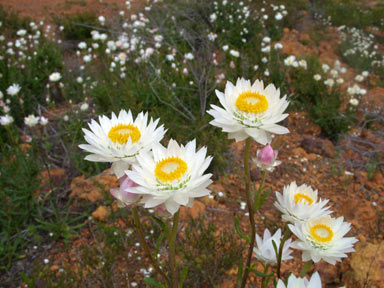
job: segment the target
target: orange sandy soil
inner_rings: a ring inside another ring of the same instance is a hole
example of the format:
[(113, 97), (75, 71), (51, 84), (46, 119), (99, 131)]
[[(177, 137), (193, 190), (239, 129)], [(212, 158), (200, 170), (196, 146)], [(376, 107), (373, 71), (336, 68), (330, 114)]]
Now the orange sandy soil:
[[(10, 9), (18, 12), (20, 16), (27, 16), (36, 21), (44, 20), (49, 22), (52, 18), (52, 16), (62, 16), (68, 14), (75, 14), (80, 12), (89, 11), (89, 10), (98, 12), (101, 15), (109, 15), (113, 9), (118, 7), (122, 8), (125, 7), (125, 0), (8, 0), (0, 0), (0, 4), (7, 9)], [(132, 1), (133, 8), (136, 7), (138, 1)]]

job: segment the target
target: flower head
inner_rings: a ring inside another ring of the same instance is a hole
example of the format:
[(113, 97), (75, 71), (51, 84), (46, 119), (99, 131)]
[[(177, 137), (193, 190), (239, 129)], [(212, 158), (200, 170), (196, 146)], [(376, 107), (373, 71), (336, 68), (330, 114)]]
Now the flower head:
[(282, 162), (275, 159), (277, 159), (278, 151), (273, 150), (272, 146), (268, 144), (267, 146), (266, 146), (262, 149), (257, 151), (257, 156), (258, 157), (254, 158), (254, 161), (259, 168), (264, 169), (269, 171), (273, 171), (274, 167), (278, 166)]
[(124, 176), (124, 170), (127, 170), (130, 164), (136, 163), (136, 157), (140, 151), (149, 151), (154, 143), (160, 142), (165, 133), (163, 125), (156, 128), (160, 119), (154, 120), (151, 118), (148, 124), (148, 114), (140, 112), (134, 121), (131, 111), (121, 110), (118, 116), (113, 113), (111, 119), (105, 116), (99, 116), (99, 124), (94, 120), (89, 124), (90, 130), (83, 129), (87, 143), (78, 146), (90, 153), (85, 159), (90, 161), (99, 162), (112, 162), (112, 172), (119, 178)]
[(321, 80), (321, 75), (319, 74), (315, 74), (313, 78), (315, 78), (313, 79), (317, 81)]
[(358, 240), (353, 237), (343, 237), (351, 228), (350, 223), (344, 221), (344, 217), (333, 218), (328, 215), (318, 218), (314, 218), (302, 223), (296, 222), (295, 225), (289, 224), (290, 231), (298, 237), (298, 240), (292, 243), (292, 247), (298, 249), (303, 250), (302, 259), (304, 261), (312, 260), (316, 263), (322, 259), (331, 264), (335, 265), (336, 261), (341, 261), (341, 259), (348, 256), (344, 253), (354, 252), (353, 246)]
[(137, 157), (138, 164), (134, 164), (131, 171), (127, 171), (127, 174), (131, 180), (138, 184), (138, 186), (126, 189), (127, 192), (134, 193), (141, 196), (140, 203), (144, 204), (144, 208), (150, 208), (162, 205), (171, 214), (176, 213), (181, 205), (186, 206), (192, 206), (194, 198), (211, 194), (207, 187), (212, 182), (210, 178), (212, 174), (203, 174), (210, 164), (212, 157), (206, 157), (207, 149), (204, 147), (196, 152), (196, 140), (190, 141), (186, 146), (180, 145), (175, 140), (170, 140), (166, 148), (159, 143), (153, 146), (152, 152), (142, 152)]
[(291, 184), (285, 187), (284, 186), (283, 195), (276, 191), (276, 196), (277, 200), (274, 204), (277, 208), (283, 214), (282, 217), (283, 221), (292, 222), (290, 223), (301, 222), (306, 221), (312, 218), (315, 218), (331, 214), (329, 207), (325, 207), (329, 200), (322, 201), (321, 198), (318, 202), (318, 191), (311, 188), (311, 187), (304, 184), (300, 186), (297, 186), (296, 182), (292, 182)]
[(283, 281), (279, 279), (276, 288), (322, 288), (321, 279), (318, 273), (314, 273), (309, 281), (305, 278), (296, 277), (292, 274), (289, 276), (288, 281), (288, 285), (286, 286)]
[[(279, 248), (281, 239), (281, 229), (278, 229), (272, 237), (269, 229), (264, 229), (264, 235), (263, 240), (257, 233), (256, 236), (257, 247), (253, 250), (255, 253), (257, 258), (265, 264), (275, 265), (277, 262), (276, 254), (274, 248), (273, 241)], [(284, 243), (283, 249), (282, 260), (288, 260), (294, 258), (290, 255), (293, 251), (289, 249), (291, 244), (291, 238)]]
[(0, 124), (3, 126), (7, 126), (12, 123), (14, 122), (14, 121), (13, 117), (7, 114), (3, 116), (0, 116)]
[(52, 82), (58, 82), (61, 78), (61, 74), (59, 72), (55, 72), (53, 73), (49, 76), (49, 80)]
[(349, 102), (350, 104), (354, 106), (358, 106), (359, 102), (358, 99), (354, 98), (351, 98)]
[(49, 120), (43, 116), (41, 117), (40, 118), (40, 125), (45, 126), (48, 124)]
[(280, 91), (271, 84), (264, 88), (264, 82), (257, 80), (251, 85), (251, 81), (239, 78), (235, 86), (229, 81), (226, 83), (225, 93), (216, 90), (216, 94), (220, 102), (224, 109), (215, 105), (211, 105), (212, 109), (206, 112), (215, 118), (209, 124), (222, 128), (224, 132), (228, 132), (228, 137), (237, 141), (243, 140), (249, 137), (253, 138), (262, 145), (272, 142), (271, 133), (280, 134), (290, 133), (288, 129), (276, 124), (286, 118), (289, 115), (283, 113), (289, 104), (286, 100), (286, 96), (280, 99)]
[(21, 86), (19, 84), (15, 83), (13, 84), (7, 88), (7, 94), (11, 96), (14, 96), (18, 94), (21, 89)]
[(32, 127), (36, 126), (39, 122), (39, 117), (37, 117), (31, 114), (32, 115), (28, 115), (30, 116), (24, 118), (24, 122), (26, 126)]

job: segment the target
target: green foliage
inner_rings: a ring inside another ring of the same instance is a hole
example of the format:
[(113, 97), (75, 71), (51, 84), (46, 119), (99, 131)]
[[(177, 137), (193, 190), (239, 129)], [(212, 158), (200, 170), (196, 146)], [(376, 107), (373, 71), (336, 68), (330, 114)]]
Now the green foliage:
[(2, 26), (7, 28), (7, 33), (11, 34), (15, 34), (18, 30), (23, 29), (29, 30), (29, 24), (32, 20), (28, 17), (20, 17), (17, 12), (6, 9), (1, 5), (0, 6), (0, 22), (2, 22)]
[(306, 57), (307, 65), (307, 69), (293, 69), (289, 71), (290, 80), (288, 81), (293, 96), (291, 98), (293, 108), (298, 108), (309, 112), (309, 115), (315, 123), (320, 126), (324, 135), (330, 137), (336, 137), (339, 133), (344, 133), (349, 130), (349, 126), (353, 123), (351, 115), (347, 112), (340, 112), (340, 106), (342, 103), (343, 98), (338, 88), (334, 87), (330, 88), (323, 83), (326, 78), (326, 75), (322, 75), (322, 81), (315, 81), (312, 76), (321, 72), (321, 66), (316, 56)]
[(369, 71), (373, 72), (378, 75), (384, 77), (384, 68), (380, 65), (373, 65), (374, 61), (380, 63), (382, 59), (383, 55), (379, 49), (375, 49), (374, 41), (375, 37), (371, 34), (366, 33), (364, 30), (354, 29), (355, 28), (349, 29), (348, 28), (343, 32), (343, 36), (340, 42), (339, 47), (339, 53), (346, 64), (360, 71)]
[(38, 205), (37, 200), (33, 195), (40, 186), (40, 180), (37, 176), (41, 166), (39, 162), (30, 150), (27, 155), (16, 149), (5, 151), (1, 154), (0, 176), (0, 199), (3, 199), (0, 203), (0, 269), (8, 268), (12, 263), (22, 252), (22, 248), (28, 244), (28, 230), (24, 230), (31, 222), (32, 217)]
[(95, 12), (91, 11), (87, 11), (71, 15), (66, 15), (65, 17), (61, 18), (56, 17), (54, 20), (57, 25), (65, 27), (61, 33), (64, 40), (71, 40), (82, 41), (87, 40), (91, 38), (91, 31), (95, 28), (99, 26), (97, 21), (97, 17)]
[(185, 230), (185, 243), (179, 245), (181, 250), (180, 253), (185, 261), (185, 265), (189, 266), (188, 275), (185, 281), (185, 287), (215, 287), (223, 278), (225, 272), (236, 266), (241, 259), (237, 256), (242, 254), (243, 248), (236, 242), (236, 236), (232, 233), (218, 230), (215, 224), (211, 222), (205, 223), (204, 219), (191, 219)]
[[(62, 70), (62, 53), (56, 44), (45, 38), (41, 37), (39, 44), (34, 51), (29, 50), (26, 59), (15, 59), (13, 65), (9, 65), (6, 58), (0, 60), (0, 73), (4, 76), (0, 78), (0, 86), (6, 88), (15, 83), (19, 84), (22, 88), (19, 93), (20, 97), (10, 97), (11, 114), (18, 125), (22, 124), (24, 117), (30, 114), (34, 114), (37, 109), (38, 104), (45, 103), (46, 91), (46, 85), (48, 82), (48, 78), (51, 73)], [(20, 99), (24, 100), (21, 103)]]
[(350, 27), (363, 28), (369, 26), (383, 27), (384, 24), (382, 20), (384, 13), (384, 7), (379, 5), (373, 8), (367, 8), (361, 5), (363, 1), (347, 0), (323, 0), (321, 1), (316, 1), (316, 10), (322, 14), (326, 18), (331, 17), (332, 24), (338, 26), (345, 25)]

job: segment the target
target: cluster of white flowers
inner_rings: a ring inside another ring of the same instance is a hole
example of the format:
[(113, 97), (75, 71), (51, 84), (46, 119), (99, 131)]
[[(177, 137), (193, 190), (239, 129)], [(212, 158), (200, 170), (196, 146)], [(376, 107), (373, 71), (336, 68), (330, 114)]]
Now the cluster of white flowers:
[(33, 127), (39, 124), (42, 126), (46, 126), (48, 124), (49, 120), (43, 116), (39, 117), (32, 114), (24, 118), (24, 124), (27, 126), (32, 128)]
[(194, 198), (209, 195), (210, 191), (206, 188), (211, 182), (211, 174), (203, 174), (208, 167), (212, 159), (211, 157), (206, 157), (207, 150), (205, 146), (196, 152), (196, 140), (189, 142), (186, 146), (180, 145), (175, 140), (170, 140), (168, 146), (164, 147), (160, 143), (166, 131), (163, 126), (157, 127), (159, 120), (150, 119), (148, 124), (148, 114), (141, 112), (134, 120), (131, 111), (122, 110), (117, 117), (113, 112), (111, 118), (104, 116), (99, 117), (99, 123), (93, 120), (89, 125), (90, 130), (83, 129), (87, 143), (79, 146), (91, 154), (84, 159), (99, 162), (112, 162), (111, 170), (120, 180), (120, 188), (111, 190), (112, 195), (124, 205), (142, 205), (146, 208), (153, 208), (162, 215), (172, 215), (176, 213), (181, 205), (189, 206), (193, 204)]
[(334, 265), (337, 261), (341, 261), (341, 258), (347, 257), (346, 253), (353, 252), (353, 244), (357, 242), (357, 239), (353, 237), (344, 237), (349, 231), (351, 227), (350, 223), (344, 222), (344, 217), (334, 218), (328, 215), (331, 213), (330, 207), (326, 206), (329, 200), (324, 200), (318, 199), (318, 192), (310, 187), (306, 185), (297, 186), (295, 182), (293, 182), (284, 188), (283, 194), (276, 192), (277, 201), (275, 205), (282, 214), (283, 221), (290, 222), (289, 227), (293, 234), (297, 236), (298, 240), (292, 243), (292, 247), (303, 251), (302, 260), (307, 261), (311, 260), (316, 263), (322, 260)]
[(340, 26), (338, 29), (340, 35), (341, 41), (341, 47), (347, 47), (342, 49), (343, 56), (346, 57), (350, 56), (355, 57), (364, 58), (370, 62), (371, 67), (380, 67), (384, 66), (384, 55), (380, 52), (380, 48), (375, 42), (375, 36), (363, 30), (352, 27)]
[(301, 67), (302, 68), (306, 70), (307, 68), (307, 63), (305, 59), (297, 60), (296, 61), (296, 56), (292, 55), (291, 55), (284, 59), (284, 65), (287, 66), (291, 66), (295, 68)]
[[(347, 256), (346, 253), (354, 251), (353, 244), (358, 240), (353, 237), (344, 237), (350, 229), (350, 224), (345, 222), (343, 217), (333, 218), (329, 214), (333, 213), (327, 205), (329, 201), (318, 199), (318, 192), (307, 185), (298, 186), (293, 182), (285, 187), (282, 194), (277, 192), (275, 205), (282, 214), (283, 221), (290, 222), (289, 229), (299, 239), (294, 242), (290, 239), (286, 239), (282, 248), (281, 260), (287, 260), (291, 259), (292, 248), (303, 250), (302, 260), (318, 262), (322, 260), (334, 265), (338, 261)], [(263, 82), (256, 80), (254, 84), (243, 79), (238, 79), (235, 85), (228, 81), (224, 93), (216, 90), (216, 94), (223, 108), (211, 104), (212, 109), (207, 112), (215, 118), (210, 123), (228, 133), (228, 137), (240, 141), (250, 137), (264, 145), (271, 142), (271, 134), (282, 134), (290, 132), (286, 128), (276, 124), (288, 116), (288, 114), (283, 114), (289, 103), (284, 98), (280, 98), (280, 91), (270, 84), (265, 89)], [(275, 247), (280, 247), (282, 236), (281, 229), (277, 230), (274, 235), (266, 228), (263, 239), (256, 234), (257, 247), (253, 249), (256, 257), (266, 265), (274, 265), (278, 263)], [(257, 152), (257, 156), (254, 161), (259, 168), (265, 171), (270, 171), (281, 162), (276, 160), (278, 154), (268, 145)], [(287, 287), (300, 287), (295, 285), (308, 285), (308, 280), (292, 276)], [(317, 273), (309, 283), (318, 283), (309, 285), (308, 287), (321, 287), (320, 278)], [(283, 282), (279, 280), (279, 287), (285, 287)]]

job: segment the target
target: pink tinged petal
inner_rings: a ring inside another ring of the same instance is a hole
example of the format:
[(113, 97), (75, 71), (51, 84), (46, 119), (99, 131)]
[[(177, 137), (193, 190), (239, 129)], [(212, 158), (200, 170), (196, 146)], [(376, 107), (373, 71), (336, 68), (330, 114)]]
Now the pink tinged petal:
[(267, 165), (273, 164), (273, 163), (275, 160), (275, 154), (273, 149), (271, 145), (268, 144), (268, 145), (263, 148), (257, 156), (257, 160)]
[(119, 179), (120, 184), (120, 188), (112, 188), (110, 191), (113, 197), (127, 204), (133, 203), (137, 201), (140, 197), (140, 195), (132, 193), (126, 191), (128, 188), (137, 186), (137, 184), (132, 181), (127, 175), (125, 175)]

